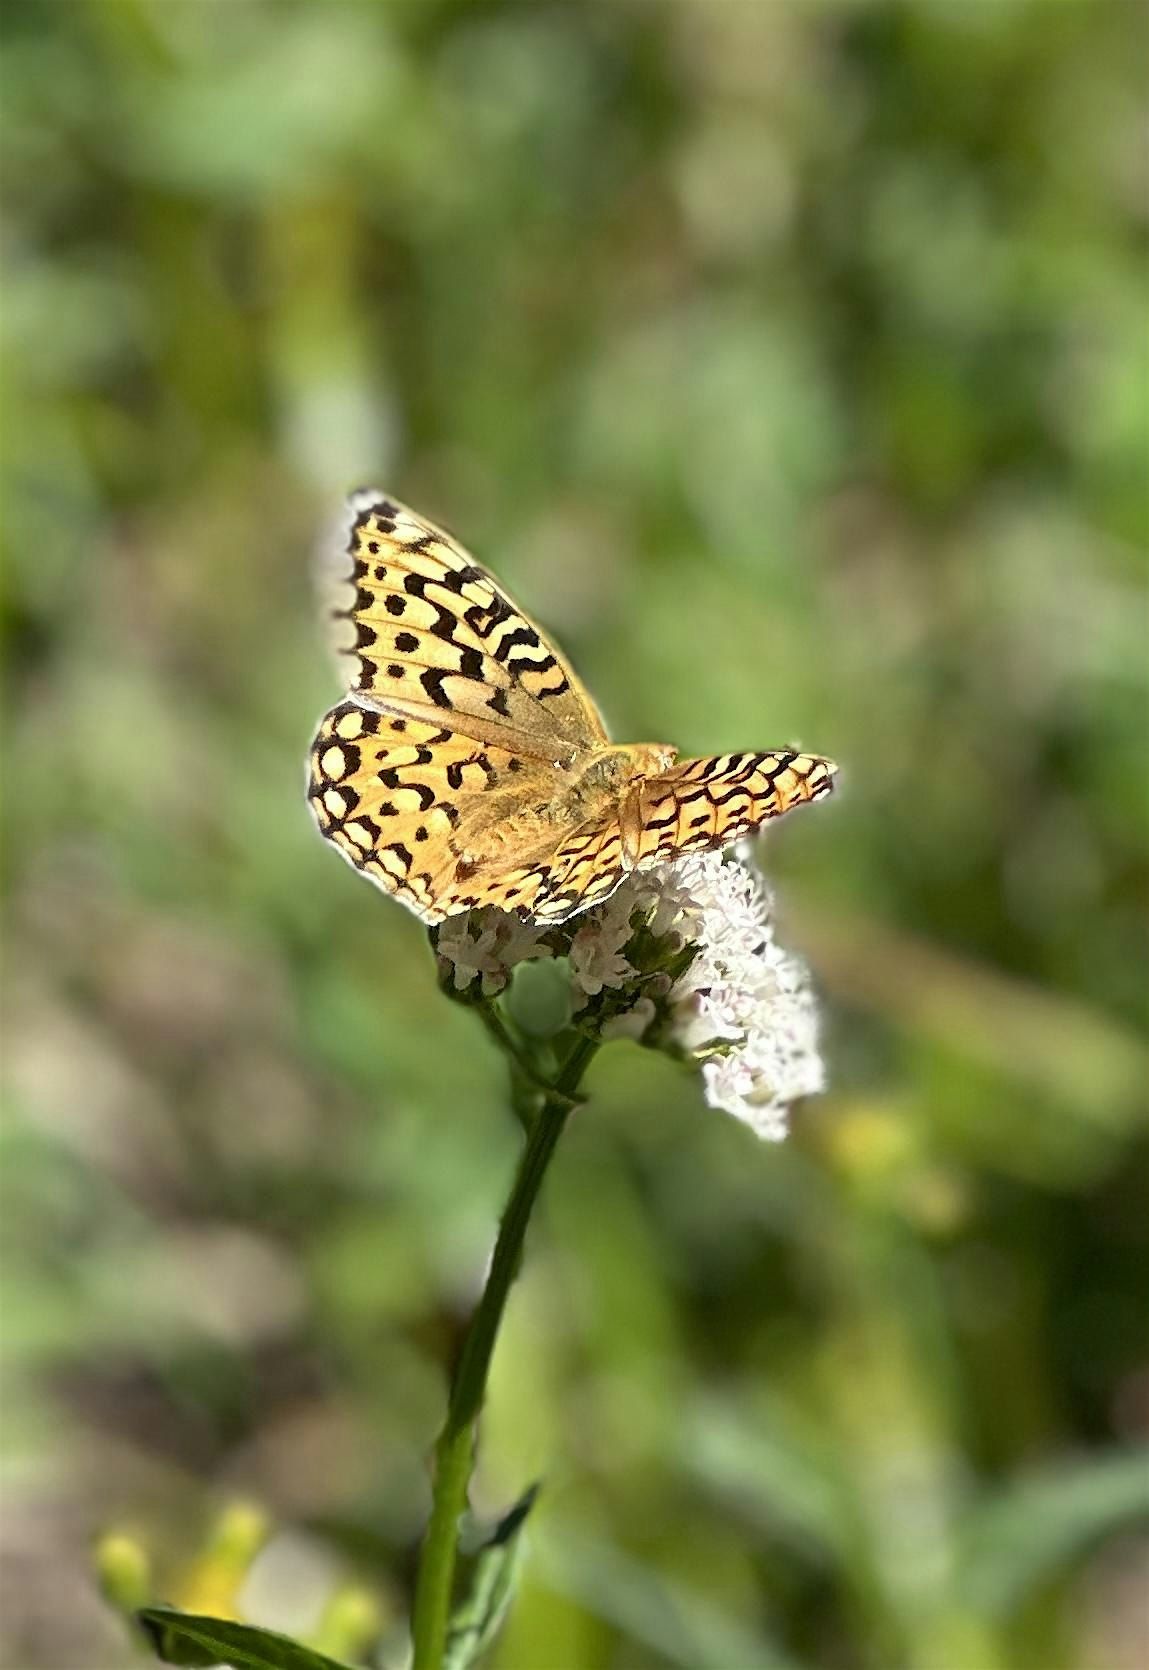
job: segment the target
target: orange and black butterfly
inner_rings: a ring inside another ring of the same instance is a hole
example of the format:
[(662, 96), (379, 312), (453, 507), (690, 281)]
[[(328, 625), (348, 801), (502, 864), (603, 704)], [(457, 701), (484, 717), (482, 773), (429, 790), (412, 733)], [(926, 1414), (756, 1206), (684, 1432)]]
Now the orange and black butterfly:
[(836, 766), (826, 758), (785, 749), (681, 760), (672, 745), (611, 743), (594, 703), (556, 647), (449, 535), (378, 492), (353, 495), (332, 612), (348, 674), (349, 692), (322, 720), (311, 751), (309, 799), (320, 830), (357, 868), (429, 924), (489, 904), (539, 923), (558, 923), (607, 898), (630, 871), (732, 843), (769, 820), (831, 792)]

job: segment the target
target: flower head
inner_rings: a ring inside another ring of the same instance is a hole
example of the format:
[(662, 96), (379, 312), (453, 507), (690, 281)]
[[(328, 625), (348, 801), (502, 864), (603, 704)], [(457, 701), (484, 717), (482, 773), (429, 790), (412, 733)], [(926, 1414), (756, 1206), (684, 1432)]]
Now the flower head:
[(818, 1011), (804, 965), (776, 943), (772, 898), (761, 877), (744, 862), (709, 855), (680, 862), (675, 884), (686, 889), (700, 912), (696, 955), (670, 994), (671, 1034), (678, 1046), (702, 1059), (706, 1100), (748, 1123), (760, 1136), (775, 1140), (785, 1135), (787, 1109), (794, 1099), (821, 1091), (826, 1078), (818, 1046)]
[(500, 910), (490, 907), (448, 918), (433, 932), (432, 939), (443, 987), (456, 995), (493, 997), (505, 988), (513, 970), (519, 963), (552, 955), (552, 948), (544, 937), (544, 931)]
[(571, 987), (570, 1006), (579, 1028), (605, 1040), (631, 1037), (700, 1064), (706, 1102), (733, 1114), (764, 1138), (775, 1140), (785, 1135), (787, 1110), (794, 1100), (824, 1088), (824, 1070), (819, 1052), (817, 1008), (804, 966), (776, 943), (771, 896), (760, 876), (741, 858), (712, 852), (630, 875), (605, 902), (557, 927), (541, 928), (491, 908), (446, 921), (434, 936), (444, 985), (467, 998), (491, 998), (505, 988), (518, 962), (554, 955), (567, 958)]
[(627, 959), (626, 948), (632, 936), (631, 915), (633, 902), (624, 887), (619, 889), (603, 906), (580, 916), (568, 953), (575, 990), (575, 1008), (583, 1008), (588, 998), (595, 997), (608, 988), (620, 990), (634, 979), (635, 971)]

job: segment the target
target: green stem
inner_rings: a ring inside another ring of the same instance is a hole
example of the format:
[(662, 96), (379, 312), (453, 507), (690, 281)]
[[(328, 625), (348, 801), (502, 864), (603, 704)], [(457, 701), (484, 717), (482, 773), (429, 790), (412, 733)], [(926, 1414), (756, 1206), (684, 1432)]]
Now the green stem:
[(598, 1047), (598, 1040), (579, 1036), (568, 1055), (527, 1138), (510, 1196), (504, 1209), (486, 1283), (469, 1327), (452, 1385), (445, 1422), (436, 1445), (432, 1511), (420, 1559), (413, 1616), (413, 1670), (440, 1670), (447, 1639), (460, 1517), (465, 1509), (468, 1485), (474, 1461), (477, 1422), (483, 1405), (492, 1355), (510, 1288), (518, 1271), (527, 1226), (542, 1183), (572, 1106), (581, 1077)]
[[(526, 1083), (542, 1094), (557, 1099), (560, 1094), (557, 1085), (547, 1080), (526, 1051), (520, 1040), (506, 1023), (494, 1000), (485, 1000), (477, 1006), (482, 1022)], [(567, 1099), (575, 1106), (580, 1101), (580, 1097), (572, 1096)]]

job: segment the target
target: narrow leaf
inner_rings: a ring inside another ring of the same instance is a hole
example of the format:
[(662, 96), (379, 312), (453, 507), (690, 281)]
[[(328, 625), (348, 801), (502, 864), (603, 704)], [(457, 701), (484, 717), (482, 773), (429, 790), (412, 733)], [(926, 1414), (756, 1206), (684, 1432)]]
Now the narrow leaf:
[(521, 1542), (520, 1533), (540, 1489), (537, 1483), (530, 1487), (501, 1520), (477, 1554), (471, 1574), (468, 1595), (452, 1617), (442, 1670), (467, 1670), (492, 1642), (506, 1614), (513, 1596)]
[(137, 1613), (137, 1620), (158, 1659), (163, 1663), (188, 1667), (233, 1666), (235, 1670), (347, 1670), (351, 1668), (279, 1634), (229, 1620), (184, 1613), (165, 1607), (148, 1607)]
[(1149, 1446), (1112, 1453), (1018, 1481), (972, 1515), (964, 1531), (959, 1577), (965, 1602), (986, 1614), (1002, 1615), (1015, 1606), (1028, 1588), (1053, 1576), (1063, 1566), (1127, 1524), (1149, 1524)]
[(803, 1670), (801, 1666), (758, 1620), (750, 1628), (702, 1594), (681, 1583), (668, 1580), (642, 1562), (568, 1524), (539, 1539), (538, 1554), (543, 1580), (651, 1651), (660, 1663), (686, 1670)]

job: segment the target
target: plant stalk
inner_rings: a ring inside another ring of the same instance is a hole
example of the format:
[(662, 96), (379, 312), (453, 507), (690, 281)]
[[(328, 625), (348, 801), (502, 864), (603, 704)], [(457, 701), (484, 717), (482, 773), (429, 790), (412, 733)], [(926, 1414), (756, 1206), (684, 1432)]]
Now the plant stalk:
[(548, 1167), (572, 1107), (584, 1071), (598, 1048), (598, 1040), (579, 1036), (565, 1060), (528, 1135), (500, 1225), (485, 1286), (469, 1327), (451, 1388), (445, 1421), (436, 1445), (432, 1510), (419, 1563), (413, 1617), (413, 1670), (440, 1670), (447, 1641), (460, 1519), (466, 1507), (467, 1489), (474, 1463), (477, 1424), (483, 1406), (491, 1360), (509, 1292), (519, 1268), (527, 1226)]

